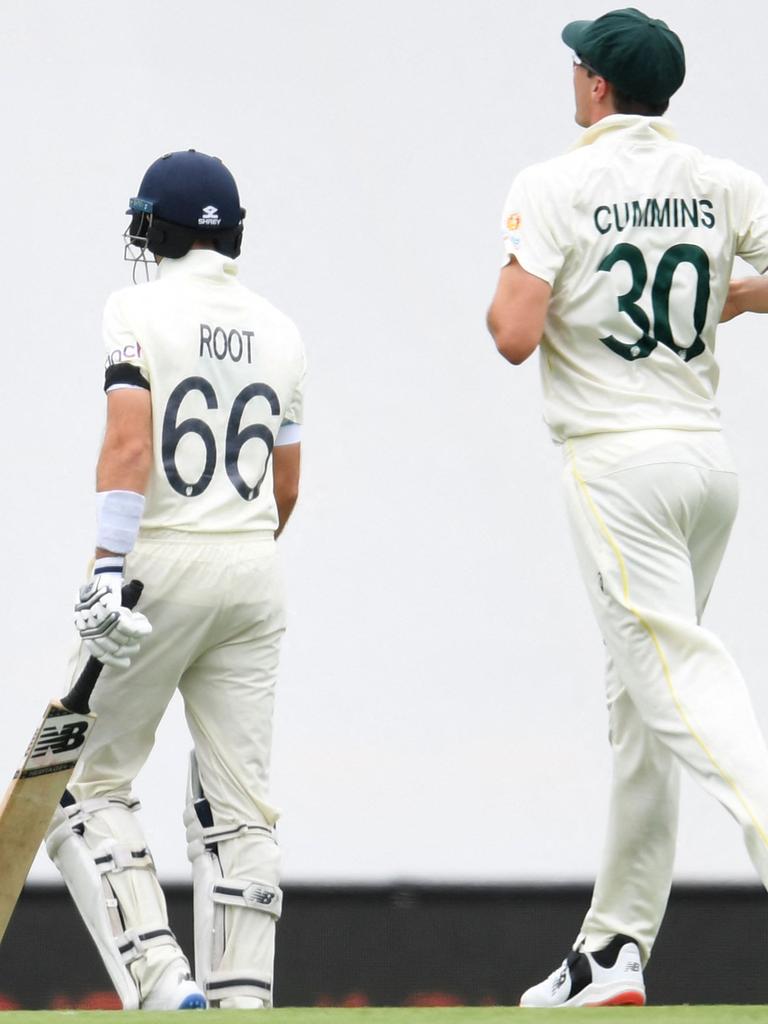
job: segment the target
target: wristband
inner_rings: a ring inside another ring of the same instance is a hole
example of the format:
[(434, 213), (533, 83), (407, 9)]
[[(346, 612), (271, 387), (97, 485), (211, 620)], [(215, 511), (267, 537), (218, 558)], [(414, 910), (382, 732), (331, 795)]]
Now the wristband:
[(94, 561), (93, 576), (111, 575), (123, 576), (125, 559), (122, 555), (113, 555), (96, 558)]
[(132, 550), (137, 538), (145, 501), (144, 496), (132, 491), (111, 490), (97, 493), (97, 530), (96, 547), (118, 554), (126, 554)]

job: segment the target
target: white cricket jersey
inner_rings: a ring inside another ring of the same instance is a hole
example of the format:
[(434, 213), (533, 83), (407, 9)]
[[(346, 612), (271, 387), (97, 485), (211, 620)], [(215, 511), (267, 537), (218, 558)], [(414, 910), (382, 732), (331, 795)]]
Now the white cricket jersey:
[(676, 141), (670, 123), (663, 119), (621, 114), (607, 117), (588, 129), (572, 152), (526, 169), (514, 181), (503, 213), (504, 248), (528, 272), (553, 286), (540, 354), (546, 420), (556, 441), (583, 434), (656, 428), (719, 430), (719, 415), (715, 400), (719, 372), (714, 353), (716, 328), (727, 293), (734, 255), (740, 255), (761, 273), (768, 269), (768, 189), (758, 176), (732, 162), (711, 157)]
[(107, 352), (105, 387), (148, 386), (152, 402), (154, 459), (141, 528), (145, 529), (169, 528), (192, 532), (231, 533), (277, 529), (278, 520), (272, 480), (272, 450), (279, 432), (281, 441), (296, 442), (302, 418), (305, 353), (295, 325), (265, 300), (238, 283), (236, 262), (211, 250), (193, 250), (181, 259), (162, 259), (155, 281), (117, 291), (108, 299), (104, 314), (104, 335)]

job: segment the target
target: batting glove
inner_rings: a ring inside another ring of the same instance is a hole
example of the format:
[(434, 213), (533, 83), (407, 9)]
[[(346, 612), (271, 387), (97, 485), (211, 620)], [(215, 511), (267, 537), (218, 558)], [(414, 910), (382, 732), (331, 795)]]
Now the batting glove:
[(121, 600), (123, 559), (113, 558), (105, 558), (96, 560), (93, 579), (80, 588), (79, 599), (75, 605), (75, 626), (90, 654), (106, 665), (119, 668), (128, 668), (131, 660), (138, 652), (141, 638), (151, 632), (152, 626), (143, 614), (122, 607)]

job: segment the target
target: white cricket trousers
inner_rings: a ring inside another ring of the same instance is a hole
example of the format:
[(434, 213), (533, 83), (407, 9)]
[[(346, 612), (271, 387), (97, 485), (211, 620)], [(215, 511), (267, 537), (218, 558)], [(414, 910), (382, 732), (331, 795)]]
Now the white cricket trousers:
[(152, 750), (156, 729), (176, 689), (180, 691), (205, 793), (216, 821), (261, 821), (270, 827), (279, 817), (268, 796), (274, 698), (281, 638), (285, 628), (284, 595), (276, 545), (271, 533), (217, 535), (158, 530), (144, 533), (126, 562), (125, 579), (140, 578), (145, 588), (138, 607), (154, 627), (128, 670), (104, 670), (91, 700), (98, 720), (70, 788), (78, 802), (108, 795), (130, 800), (132, 782)]
[[(132, 782), (152, 750), (156, 729), (176, 689), (180, 691), (195, 750), (201, 783), (216, 827), (273, 826), (278, 816), (268, 794), (274, 700), (280, 643), (285, 626), (283, 584), (273, 534), (226, 535), (194, 534), (160, 530), (143, 533), (126, 563), (125, 579), (138, 578), (145, 584), (139, 607), (154, 627), (128, 670), (104, 669), (91, 701), (98, 718), (69, 788), (78, 803), (106, 798), (132, 805)], [(145, 929), (168, 927), (165, 902), (153, 870), (118, 872), (109, 877), (131, 926), (141, 923)], [(253, 945), (251, 933), (265, 915), (235, 909), (226, 956), (242, 970)], [(220, 855), (232, 876), (263, 877), (249, 860), (264, 847), (232, 841)], [(150, 991), (167, 963), (178, 954), (169, 946), (151, 949), (135, 973), (142, 992)], [(101, 828), (104, 840), (126, 841), (107, 814), (89, 824), (95, 838)], [(178, 793), (177, 820), (181, 831), (184, 791)], [(183, 743), (175, 755), (186, 765), (189, 751)]]
[(617, 933), (635, 937), (645, 962), (649, 957), (664, 914), (671, 885), (678, 819), (679, 765), (685, 766), (697, 781), (723, 805), (742, 827), (746, 847), (764, 885), (768, 886), (768, 749), (758, 726), (743, 677), (718, 638), (701, 625), (701, 618), (722, 558), (738, 506), (737, 479), (728, 449), (721, 433), (655, 430), (572, 439), (566, 443), (564, 481), (568, 513), (581, 570), (608, 653), (607, 697), (613, 768), (607, 840), (590, 907), (575, 946), (590, 952), (601, 948)]

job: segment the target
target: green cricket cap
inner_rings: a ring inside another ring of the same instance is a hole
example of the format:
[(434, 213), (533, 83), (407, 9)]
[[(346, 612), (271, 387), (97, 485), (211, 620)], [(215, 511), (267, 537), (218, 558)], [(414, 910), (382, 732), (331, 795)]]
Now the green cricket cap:
[(623, 93), (635, 100), (653, 103), (665, 103), (682, 85), (685, 75), (685, 55), (681, 40), (663, 21), (651, 18), (633, 7), (609, 12), (593, 21), (572, 21), (562, 30), (562, 39), (584, 62)]

